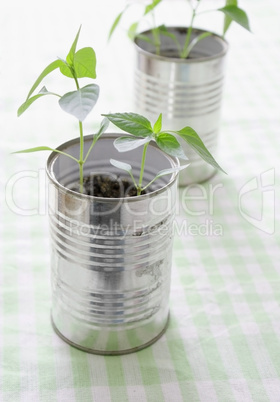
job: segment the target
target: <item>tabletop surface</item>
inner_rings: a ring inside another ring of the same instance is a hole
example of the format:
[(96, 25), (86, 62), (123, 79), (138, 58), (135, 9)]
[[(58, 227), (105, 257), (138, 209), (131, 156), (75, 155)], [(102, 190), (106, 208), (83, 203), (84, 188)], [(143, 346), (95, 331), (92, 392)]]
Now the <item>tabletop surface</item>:
[[(74, 401), (121, 402), (127, 401), (214, 402), (280, 401), (280, 245), (279, 226), (280, 72), (280, 6), (277, 0), (239, 0), (250, 16), (253, 35), (236, 26), (228, 34), (229, 48), (219, 144), (218, 160), (228, 174), (218, 173), (207, 182), (179, 190), (173, 256), (170, 302), (170, 324), (165, 334), (153, 345), (139, 352), (122, 356), (100, 356), (84, 353), (63, 342), (53, 331), (50, 320), (51, 301), (48, 220), (46, 210), (44, 165), (48, 154), (11, 155), (12, 151), (38, 145), (55, 147), (69, 138), (77, 136), (77, 127), (72, 118), (61, 114), (50, 100), (43, 101), (18, 119), (15, 113), (40, 70), (59, 55), (63, 56), (70, 45), (78, 27), (82, 23), (81, 46), (95, 46), (98, 51), (98, 79), (103, 89), (93, 122), (88, 123), (88, 130), (95, 126), (100, 112), (130, 110), (132, 95), (133, 51), (122, 30), (107, 44), (107, 33), (111, 22), (122, 5), (121, 1), (111, 3), (107, 0), (96, 10), (96, 3), (82, 0), (76, 10), (63, 1), (58, 4), (52, 0), (43, 6), (28, 0), (14, 7), (12, 3), (1, 5), (1, 89), (0, 98), (1, 120), (1, 205), (0, 241), (1, 257), (0, 282), (0, 402)], [(118, 41), (122, 49), (116, 48)]]

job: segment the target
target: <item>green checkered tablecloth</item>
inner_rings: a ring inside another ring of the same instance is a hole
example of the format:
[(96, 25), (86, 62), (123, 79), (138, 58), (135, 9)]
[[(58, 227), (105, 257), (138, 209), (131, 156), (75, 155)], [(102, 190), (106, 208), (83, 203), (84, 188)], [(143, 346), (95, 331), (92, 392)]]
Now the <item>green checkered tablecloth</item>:
[(131, 46), (119, 32), (124, 47), (119, 52), (115, 48), (117, 39), (107, 45), (106, 36), (110, 23), (123, 2), (98, 2), (92, 2), (81, 0), (76, 11), (64, 0), (58, 4), (53, 0), (44, 5), (28, 0), (19, 4), (1, 4), (0, 16), (1, 44), (0, 60), (1, 88), (0, 96), (1, 158), (1, 205), (0, 241), (1, 257), (0, 280), (0, 402), (126, 402), (182, 402), (250, 402), (280, 402), (280, 257), (279, 215), (280, 129), (280, 6), (278, 0), (239, 0), (250, 15), (253, 35), (235, 26), (229, 34), (230, 50), (227, 62), (227, 78), (225, 90), (218, 159), (229, 175), (218, 174), (206, 183), (179, 190), (174, 246), (170, 302), (171, 320), (167, 331), (155, 344), (137, 353), (116, 357), (90, 355), (69, 346), (54, 333), (50, 321), (50, 259), (45, 197), (44, 154), (31, 157), (10, 155), (13, 150), (38, 144), (55, 146), (76, 135), (76, 127), (71, 117), (61, 114), (51, 101), (35, 105), (32, 111), (17, 120), (16, 111), (38, 71), (58, 55), (64, 57), (65, 48), (82, 22), (81, 46), (92, 44), (98, 51), (100, 84), (103, 89), (95, 116), (100, 112), (130, 110), (132, 65), (131, 53), (124, 59), (124, 49)]

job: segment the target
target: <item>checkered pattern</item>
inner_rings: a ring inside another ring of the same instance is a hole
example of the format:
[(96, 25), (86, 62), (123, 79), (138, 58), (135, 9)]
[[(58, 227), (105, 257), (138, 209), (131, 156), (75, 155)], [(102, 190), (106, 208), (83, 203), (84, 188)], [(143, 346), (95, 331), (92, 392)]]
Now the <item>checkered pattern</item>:
[[(218, 174), (208, 182), (185, 189), (180, 189), (175, 230), (172, 283), (170, 300), (171, 320), (166, 334), (155, 344), (137, 353), (119, 357), (105, 357), (86, 354), (67, 345), (53, 332), (50, 322), (50, 298), (48, 225), (45, 207), (44, 174), (45, 154), (14, 156), (9, 152), (25, 147), (39, 145), (56, 146), (78, 133), (72, 119), (56, 111), (52, 100), (43, 102), (17, 121), (15, 113), (39, 70), (58, 55), (64, 56), (65, 43), (70, 42), (79, 24), (83, 22), (83, 44), (98, 42), (100, 65), (100, 84), (105, 87), (100, 103), (101, 112), (130, 110), (130, 60), (117, 58), (116, 39), (106, 47), (104, 36), (114, 15), (122, 3), (117, 0), (110, 11), (107, 0), (95, 16), (89, 12), (92, 2), (82, 1), (76, 14), (63, 1), (55, 13), (55, 2), (51, 0), (43, 11), (35, 2), (28, 0), (15, 8), (12, 2), (1, 6), (1, 37), (4, 42), (1, 57), (1, 147), (1, 209), (0, 240), (1, 258), (0, 281), (0, 401), (7, 402), (100, 402), (148, 401), (193, 402), (250, 402), (280, 402), (280, 351), (279, 174), (280, 125), (279, 110), (280, 78), (279, 26), (280, 8), (278, 0), (239, 0), (251, 16), (252, 35), (234, 26), (227, 37), (232, 47), (229, 52), (218, 160), (229, 175)], [(111, 18), (98, 28), (105, 33), (98, 36), (93, 21), (104, 20), (107, 11)], [(52, 26), (47, 45), (43, 42)], [(32, 61), (37, 56), (37, 65), (33, 66)], [(130, 46), (120, 34), (125, 46)], [(55, 83), (50, 79), (50, 91)], [(47, 50), (48, 46), (54, 49), (54, 53)]]

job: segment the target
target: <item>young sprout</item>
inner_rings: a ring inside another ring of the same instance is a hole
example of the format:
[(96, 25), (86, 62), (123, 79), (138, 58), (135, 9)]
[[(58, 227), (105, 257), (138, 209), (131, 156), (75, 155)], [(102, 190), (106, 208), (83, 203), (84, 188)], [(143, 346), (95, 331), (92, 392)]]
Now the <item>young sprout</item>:
[[(53, 151), (67, 156), (76, 161), (79, 166), (79, 174), (80, 192), (83, 193), (83, 167), (92, 149), (99, 138), (107, 128), (109, 123), (107, 119), (103, 120), (97, 133), (93, 134), (93, 140), (88, 152), (84, 156), (84, 143), (83, 122), (88, 115), (92, 110), (98, 99), (99, 95), (99, 86), (95, 84), (89, 84), (80, 88), (79, 79), (84, 78), (96, 79), (96, 58), (95, 51), (90, 47), (86, 47), (76, 51), (76, 49), (81, 27), (80, 27), (68, 54), (65, 60), (59, 58), (48, 65), (39, 76), (29, 92), (26, 101), (18, 108), (18, 116), (25, 112), (33, 102), (47, 95), (51, 95), (59, 98), (58, 102), (62, 110), (72, 115), (78, 119), (80, 140), (80, 148), (79, 159), (58, 150), (45, 146), (40, 146), (19, 151), (14, 153), (28, 153), (40, 151)], [(75, 84), (76, 89), (63, 95), (48, 91), (45, 85), (36, 95), (32, 95), (44, 78), (58, 68), (63, 76), (73, 79)]]
[(189, 165), (184, 165), (177, 168), (166, 169), (161, 171), (147, 184), (143, 186), (147, 149), (151, 141), (155, 141), (158, 147), (167, 154), (184, 160), (188, 159), (181, 145), (176, 136), (186, 142), (201, 158), (214, 167), (225, 173), (205, 146), (198, 134), (192, 128), (187, 126), (178, 131), (166, 130), (162, 130), (162, 115), (161, 113), (153, 126), (149, 120), (143, 116), (135, 113), (116, 113), (114, 114), (104, 114), (113, 124), (130, 135), (121, 136), (115, 140), (114, 145), (119, 152), (126, 152), (137, 148), (143, 145), (143, 149), (138, 184), (133, 174), (131, 165), (123, 162), (111, 159), (111, 163), (115, 166), (127, 172), (130, 176), (137, 190), (137, 195), (141, 195), (142, 191), (146, 189), (157, 179), (162, 176), (167, 175), (187, 167)]
[[(238, 7), (238, 0), (225, 0), (225, 6), (215, 9), (210, 9), (198, 12), (199, 5), (204, 2), (202, 0), (186, 1), (191, 8), (191, 19), (187, 31), (183, 47), (181, 47), (176, 36), (170, 32), (165, 25), (156, 25), (155, 20), (155, 11), (163, 0), (152, 0), (152, 2), (145, 7), (142, 17), (137, 21), (131, 24), (128, 30), (128, 35), (131, 40), (138, 38), (151, 43), (155, 48), (155, 53), (160, 56), (161, 35), (170, 37), (174, 42), (178, 50), (179, 58), (187, 58), (195, 45), (201, 40), (213, 34), (209, 32), (204, 32), (193, 39), (191, 38), (196, 17), (204, 13), (209, 13), (217, 11), (224, 14), (223, 35), (224, 36), (233, 21), (250, 31), (250, 29), (248, 17), (245, 11)], [(138, 34), (137, 31), (141, 20), (147, 17), (147, 15), (152, 15), (153, 26), (151, 30), (152, 38), (142, 33)], [(131, 1), (125, 7), (117, 16), (114, 21), (109, 32), (109, 40), (120, 23), (123, 16), (129, 8), (131, 6), (136, 3)]]

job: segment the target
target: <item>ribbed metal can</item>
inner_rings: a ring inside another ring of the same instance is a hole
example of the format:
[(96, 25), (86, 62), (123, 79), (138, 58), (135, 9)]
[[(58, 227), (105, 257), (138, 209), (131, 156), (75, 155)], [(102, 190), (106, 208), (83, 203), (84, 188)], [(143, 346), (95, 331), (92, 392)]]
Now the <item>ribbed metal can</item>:
[[(189, 126), (196, 130), (211, 153), (215, 155), (217, 151), (225, 68), (225, 61), (228, 48), (227, 42), (218, 35), (214, 34), (197, 43), (191, 53), (191, 57), (187, 59), (179, 58), (177, 48), (171, 38), (167, 36), (161, 36), (161, 56), (154, 54), (154, 48), (152, 44), (140, 38), (135, 39), (135, 50), (136, 56), (134, 80), (134, 87), (135, 108), (139, 113), (143, 114), (153, 121), (162, 113), (165, 127), (174, 130)], [(183, 142), (183, 146), (191, 164), (188, 168), (180, 173), (179, 185), (181, 186), (204, 181), (211, 177), (215, 172), (214, 168), (205, 162)], [(177, 39), (182, 47), (186, 36), (186, 28), (178, 27), (167, 28)], [(192, 40), (204, 31), (194, 29), (192, 35)], [(150, 30), (143, 33), (152, 40), (152, 34)]]
[[(104, 354), (121, 354), (136, 351), (156, 341), (164, 332), (168, 323), (170, 282), (172, 259), (173, 231), (173, 222), (176, 208), (177, 174), (162, 177), (157, 180), (151, 192), (140, 196), (115, 198), (104, 198), (82, 194), (71, 190), (79, 177), (77, 163), (68, 157), (53, 152), (48, 159), (47, 165), (50, 232), (52, 248), (51, 266), (52, 298), (52, 320), (55, 331), (67, 342), (76, 347), (91, 353)], [(108, 162), (112, 158), (119, 160), (121, 156), (112, 144), (118, 134), (104, 134), (96, 144), (85, 166), (84, 176), (99, 173), (117, 178), (123, 173)], [(145, 173), (145, 179), (148, 183), (159, 170), (178, 166), (178, 160), (166, 155), (155, 146), (148, 146)], [(121, 154), (123, 162), (132, 164), (136, 179), (141, 163), (141, 153), (138, 149)], [(79, 159), (79, 138), (61, 145), (58, 149)], [(85, 154), (91, 145), (92, 137), (88, 135), (85, 139)]]

